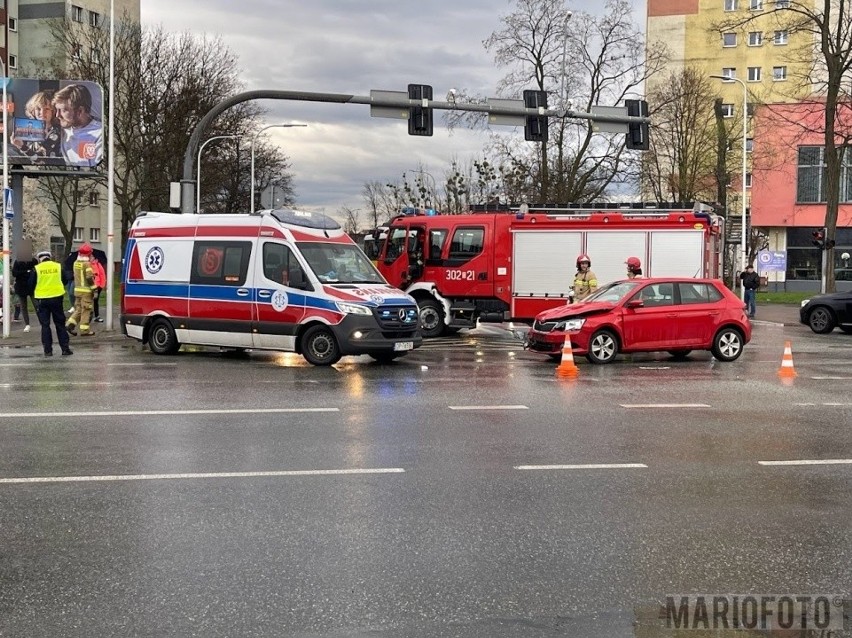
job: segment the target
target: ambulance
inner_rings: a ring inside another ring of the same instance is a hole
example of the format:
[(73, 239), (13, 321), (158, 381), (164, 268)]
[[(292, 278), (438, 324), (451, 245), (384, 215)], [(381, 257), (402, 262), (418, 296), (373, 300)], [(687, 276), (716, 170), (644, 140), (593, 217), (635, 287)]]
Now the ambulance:
[(415, 299), (389, 284), (335, 220), (323, 214), (284, 209), (261, 211), (256, 214), (199, 214), (143, 213), (134, 221), (128, 236), (122, 278), (121, 326), (125, 335), (148, 345), (154, 354), (175, 354), (183, 343), (239, 350), (261, 349), (297, 352), (313, 365), (329, 366), (345, 355), (368, 355), (380, 362), (388, 362), (422, 345)]

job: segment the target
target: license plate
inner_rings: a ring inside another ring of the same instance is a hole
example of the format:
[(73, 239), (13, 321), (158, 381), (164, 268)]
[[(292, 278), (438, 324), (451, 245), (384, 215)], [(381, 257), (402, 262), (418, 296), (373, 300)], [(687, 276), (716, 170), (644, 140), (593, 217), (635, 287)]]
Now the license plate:
[(394, 344), (394, 351), (405, 351), (412, 350), (414, 346), (413, 342), (398, 342)]

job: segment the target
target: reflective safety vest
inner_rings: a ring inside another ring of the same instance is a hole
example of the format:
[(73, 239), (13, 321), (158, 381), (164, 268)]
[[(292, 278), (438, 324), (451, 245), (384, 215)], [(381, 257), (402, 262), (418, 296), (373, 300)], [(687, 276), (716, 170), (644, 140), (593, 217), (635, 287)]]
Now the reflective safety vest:
[(49, 299), (64, 296), (65, 290), (61, 276), (61, 265), (56, 262), (48, 260), (37, 264), (34, 269), (37, 277), (36, 287), (33, 296), (36, 299)]
[(574, 296), (575, 302), (583, 299), (591, 294), (593, 288), (597, 288), (598, 284), (596, 277), (592, 271), (589, 270), (585, 272), (578, 271), (573, 282)]
[(78, 260), (74, 262), (73, 270), (74, 274), (74, 294), (83, 294), (92, 293), (94, 288), (94, 272), (89, 262)]

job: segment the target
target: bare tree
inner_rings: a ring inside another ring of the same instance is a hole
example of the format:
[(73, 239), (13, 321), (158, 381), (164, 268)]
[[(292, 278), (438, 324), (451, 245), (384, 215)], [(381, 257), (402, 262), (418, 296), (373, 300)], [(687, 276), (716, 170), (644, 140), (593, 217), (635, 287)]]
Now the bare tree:
[(360, 230), (360, 212), (359, 210), (344, 206), (340, 209), (339, 213), (344, 219), (344, 231), (351, 236), (354, 236), (358, 234)]
[[(790, 59), (797, 63), (790, 66), (797, 75), (790, 78), (799, 89), (811, 88), (818, 99), (819, 108), (824, 110), (821, 129), (810, 129), (823, 134), (824, 143), (825, 187), (826, 208), (824, 225), (828, 229), (829, 237), (834, 237), (836, 233), (845, 148), (852, 142), (852, 123), (849, 118), (841, 117), (841, 112), (850, 106), (850, 77), (852, 73), (852, 9), (846, 0), (789, 0), (784, 3), (778, 3), (760, 14), (738, 14), (713, 26), (719, 32), (735, 29), (747, 29), (759, 18), (766, 21), (766, 15), (775, 21), (779, 29), (786, 31), (791, 41), (796, 40), (799, 44), (791, 50)], [(826, 292), (835, 291), (834, 248), (826, 250), (824, 277)]]
[(49, 248), (51, 229), (53, 222), (53, 217), (46, 203), (44, 198), (38, 196), (39, 183), (31, 179), (25, 179), (23, 196), (25, 214), (23, 218), (23, 236), (31, 239), (35, 251)]
[(71, 252), (74, 239), (74, 230), (77, 225), (77, 216), (83, 206), (84, 199), (94, 186), (100, 182), (100, 178), (94, 179), (82, 173), (81, 177), (47, 176), (39, 178), (37, 196), (44, 202), (49, 202), (47, 206), (53, 221), (59, 229), (65, 243), (64, 251), (65, 255)]
[[(586, 112), (598, 105), (614, 105), (638, 91), (644, 81), (659, 71), (664, 61), (664, 47), (659, 44), (650, 45), (646, 51), (641, 29), (633, 23), (633, 5), (625, 0), (609, 0), (601, 17), (578, 11), (568, 21), (562, 0), (516, 0), (515, 11), (502, 19), (505, 28), (493, 33), (484, 43), (486, 49), (493, 52), (497, 64), (507, 68), (507, 73), (498, 85), (498, 92), (507, 97), (517, 97), (523, 88), (533, 88), (563, 97), (571, 96), (577, 106)], [(528, 195), (531, 199), (557, 201), (588, 201), (598, 198), (616, 179), (622, 179), (625, 171), (634, 169), (635, 154), (625, 152), (624, 137), (597, 135), (590, 121), (567, 118), (556, 123), (549, 144), (541, 144), (535, 157), (530, 157), (528, 145), (503, 141), (497, 143), (491, 148), (499, 159), (497, 163), (515, 177), (521, 177), (516, 170), (523, 164), (531, 168), (523, 179), (529, 183)], [(566, 87), (565, 96), (560, 95), (562, 86)]]

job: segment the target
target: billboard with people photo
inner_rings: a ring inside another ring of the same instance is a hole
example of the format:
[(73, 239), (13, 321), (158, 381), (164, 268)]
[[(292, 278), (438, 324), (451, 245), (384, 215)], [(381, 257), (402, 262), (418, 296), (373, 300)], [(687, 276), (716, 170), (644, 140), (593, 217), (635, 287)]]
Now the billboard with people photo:
[(11, 78), (7, 84), (7, 131), (2, 132), (8, 151), (10, 164), (92, 168), (101, 162), (103, 155), (103, 91), (97, 83), (77, 80), (40, 80)]

